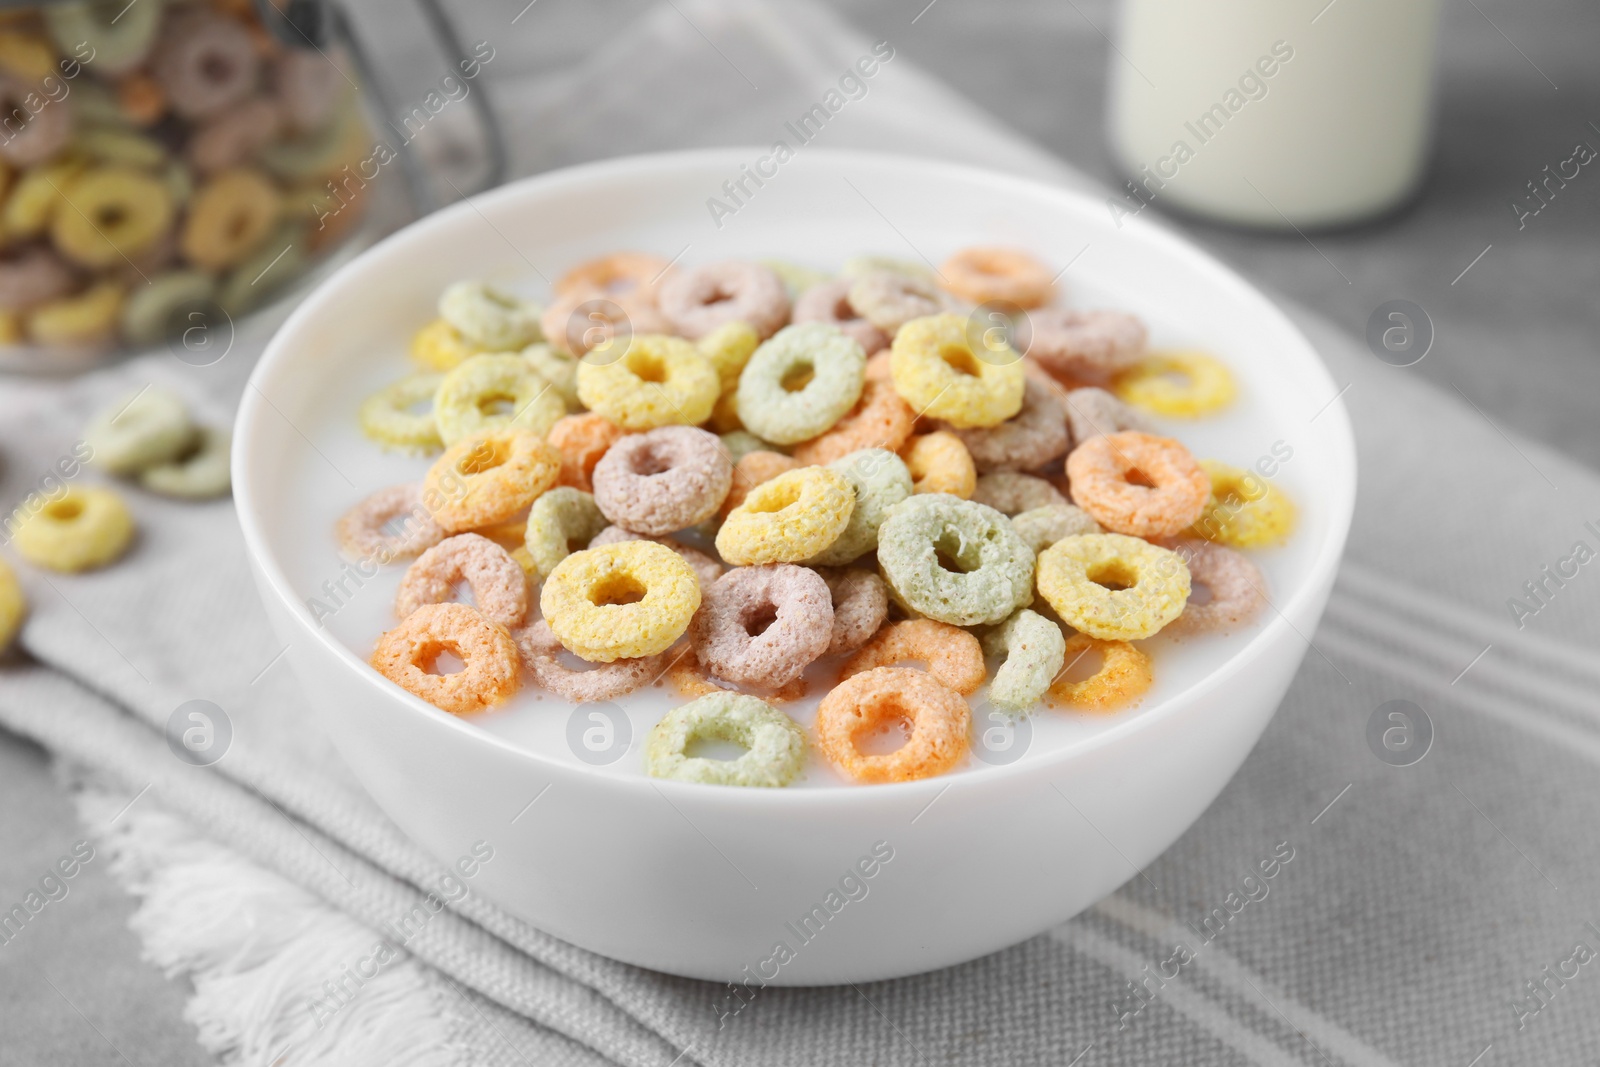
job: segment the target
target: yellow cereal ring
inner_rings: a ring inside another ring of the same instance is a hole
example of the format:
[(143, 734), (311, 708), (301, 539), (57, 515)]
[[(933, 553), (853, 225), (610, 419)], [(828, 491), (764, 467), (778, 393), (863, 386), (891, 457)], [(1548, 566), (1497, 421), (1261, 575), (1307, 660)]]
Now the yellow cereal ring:
[(1200, 465), (1208, 477), (1211, 489), (1200, 518), (1190, 528), (1187, 534), (1238, 548), (1249, 548), (1281, 543), (1289, 537), (1296, 523), (1297, 510), (1286, 494), (1252, 471), (1234, 467), (1214, 460), (1200, 460)]
[(477, 529), (507, 521), (524, 509), (554, 483), (560, 468), (560, 454), (537, 434), (524, 431), (511, 431), (464, 438), (454, 443), (432, 464), (423, 482), (423, 504), (437, 523), (448, 532)]
[(25, 238), (37, 236), (49, 229), (57, 210), (64, 202), (63, 188), (86, 166), (80, 158), (74, 158), (31, 168), (21, 174), (0, 212), (0, 219), (6, 236), (10, 238)]
[(1064, 622), (1087, 636), (1109, 641), (1136, 640), (1152, 636), (1181, 613), (1190, 593), (1191, 579), (1187, 565), (1179, 554), (1134, 537), (1118, 534), (1088, 534), (1063, 538), (1039, 554), (1036, 572), (1037, 589)]
[(38, 35), (21, 30), (8, 28), (0, 32), (0, 71), (16, 76), (29, 83), (41, 82), (48, 75), (56, 74), (56, 52), (50, 42)]
[(915, 436), (909, 439), (899, 452), (912, 476), (914, 493), (943, 493), (970, 500), (976, 489), (977, 475), (974, 460), (962, 440), (948, 431), (938, 431), (933, 433)]
[(130, 167), (110, 166), (86, 170), (63, 189), (66, 205), (55, 212), (50, 232), (56, 248), (69, 259), (92, 268), (107, 268), (147, 251), (169, 232), (176, 212), (169, 192), (163, 180)]
[(969, 338), (966, 319), (958, 314), (945, 313), (912, 320), (900, 328), (892, 343), (890, 364), (894, 387), (920, 416), (942, 419), (958, 429), (995, 426), (1021, 411), (1026, 374), (1021, 357), (1011, 349), (974, 351)]
[(277, 223), (281, 209), (281, 198), (276, 186), (261, 172), (250, 168), (236, 168), (217, 175), (200, 187), (189, 206), (179, 237), (179, 250), (190, 262), (208, 269), (223, 269), (238, 263), (256, 249)]
[(649, 540), (615, 543), (573, 553), (557, 564), (542, 587), (539, 606), (545, 620), (565, 648), (587, 661), (603, 663), (654, 655), (664, 651), (682, 636), (701, 601), (700, 583), (692, 567), (672, 549)]
[(739, 506), (731, 511), (717, 534), (715, 544), (725, 563), (736, 566), (798, 562), (813, 558), (834, 543), (847, 526), (855, 505), (853, 486), (843, 475), (826, 467), (807, 467), (782, 474), (753, 488)]
[(1108, 712), (1124, 706), (1148, 690), (1153, 680), (1150, 659), (1146, 653), (1125, 641), (1103, 641), (1077, 632), (1066, 641), (1064, 661), (1069, 667), (1085, 654), (1097, 651), (1101, 657), (1100, 667), (1087, 678), (1075, 681), (1062, 678), (1047, 691), (1058, 703), (1074, 709), (1096, 712)]
[[(409, 375), (377, 391), (363, 402), (358, 413), (359, 425), (366, 436), (384, 447), (412, 451), (428, 451), (443, 447), (431, 406), (444, 374), (417, 373)], [(424, 402), (430, 403), (430, 410), (416, 414), (410, 409)]]
[(27, 332), (34, 342), (49, 346), (67, 346), (99, 342), (111, 337), (118, 324), (126, 290), (120, 282), (106, 280), (79, 294), (40, 305), (27, 314)]
[(22, 313), (13, 311), (2, 311), (0, 315), (0, 345), (11, 345), (20, 344), (24, 338), (24, 323)]
[[(659, 334), (640, 334), (590, 351), (578, 366), (578, 396), (586, 406), (627, 430), (642, 431), (675, 424), (696, 426), (708, 419), (720, 394), (720, 376), (709, 359), (686, 340)], [(614, 359), (609, 352), (616, 344), (626, 344), (626, 352)]]
[(565, 405), (555, 388), (518, 354), (501, 353), (472, 356), (444, 375), (434, 399), (434, 417), (441, 440), (448, 446), (465, 437), (517, 429), (534, 433), (543, 439), (555, 422), (566, 415)]
[(741, 373), (761, 341), (759, 334), (746, 322), (735, 320), (723, 324), (701, 338), (695, 343), (698, 350), (709, 359), (719, 375), (723, 392), (736, 387)]
[(132, 540), (135, 530), (133, 518), (119, 496), (103, 487), (67, 487), (61, 495), (27, 514), (16, 527), (13, 536), (14, 547), (29, 562), (54, 570), (71, 573), (106, 565), (122, 555)]
[(427, 370), (448, 371), (471, 356), (480, 354), (483, 350), (462, 336), (445, 319), (439, 318), (422, 327), (412, 338), (410, 353), (413, 359)]
[(4, 561), (0, 559), (0, 653), (4, 653), (16, 636), (26, 615), (28, 606), (23, 592), (14, 572)]
[(1236, 395), (1236, 387), (1229, 368), (1216, 358), (1201, 352), (1185, 350), (1163, 350), (1153, 352), (1135, 366), (1114, 376), (1111, 387), (1115, 395), (1127, 403), (1158, 415), (1179, 418), (1195, 418), (1213, 413), (1229, 405)]

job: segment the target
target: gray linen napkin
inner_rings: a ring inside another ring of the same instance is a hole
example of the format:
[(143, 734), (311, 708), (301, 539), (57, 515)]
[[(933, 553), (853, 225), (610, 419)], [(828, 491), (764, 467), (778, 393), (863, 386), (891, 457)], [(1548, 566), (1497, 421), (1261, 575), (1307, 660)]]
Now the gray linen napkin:
[[(931, 975), (854, 987), (766, 992), (735, 1014), (722, 987), (659, 975), (596, 957), (534, 930), (473, 894), (443, 913), (406, 947), (460, 987), (499, 1040), (482, 1043), (494, 1062), (739, 1063), (1374, 1063), (1581, 1063), (1600, 1055), (1600, 985), (1574, 948), (1600, 949), (1594, 894), (1600, 863), (1592, 838), (1600, 797), (1590, 785), (1600, 754), (1592, 576), (1544, 577), (1581, 540), (1600, 548), (1600, 479), (1386, 365), (1319, 320), (1297, 316), (1339, 379), (1358, 432), (1363, 484), (1346, 568), (1301, 674), (1244, 770), (1175, 847), (1090, 912), (1022, 946)], [(129, 489), (143, 534), (127, 560), (102, 572), (65, 578), (21, 568), (35, 610), (22, 642), (37, 663), (0, 674), (0, 723), (93, 770), (138, 804), (157, 804), (374, 927), (407, 910), (440, 871), (366, 800), (322, 742), (257, 606), (230, 504), (174, 504)], [(521, 168), (670, 145), (762, 142), (869, 47), (812, 7), (676, 1), (615, 42), (597, 69), (497, 90), (516, 106)], [(17, 501), (74, 441), (74, 431), (99, 404), (151, 381), (171, 385), (217, 422), (233, 409), (265, 323), (204, 370), (157, 356), (69, 383), (9, 384), (0, 401), (6, 463), (2, 500)], [(930, 152), (1069, 182), (1082, 181), (896, 58), (818, 143)], [(174, 760), (159, 733), (178, 704), (198, 696), (226, 708), (235, 734), (228, 756), (207, 770)], [(1409, 767), (1383, 762), (1366, 740), (1373, 711), (1395, 698), (1415, 701), (1434, 731), (1429, 755)], [(1154, 977), (1180, 941), (1195, 953), (1176, 979)], [(1275, 878), (1243, 882), (1274, 858)], [(1538, 609), (1514, 620), (1508, 597)]]

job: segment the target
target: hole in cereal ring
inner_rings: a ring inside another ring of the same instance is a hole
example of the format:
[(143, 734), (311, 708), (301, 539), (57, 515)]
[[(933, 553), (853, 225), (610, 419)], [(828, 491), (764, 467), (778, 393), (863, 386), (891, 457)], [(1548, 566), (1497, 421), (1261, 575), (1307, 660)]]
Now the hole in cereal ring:
[(1069, 661), (1055, 679), (1055, 683), (1074, 684), (1088, 680), (1100, 671), (1103, 665), (1104, 655), (1098, 648), (1090, 646)]
[(630, 453), (632, 473), (641, 476), (654, 476), (672, 469), (672, 463), (669, 457), (663, 454), (661, 450), (652, 445), (636, 449)]
[(627, 574), (611, 574), (597, 582), (590, 592), (590, 601), (597, 606), (620, 606), (638, 603), (645, 598), (647, 590), (637, 579)]
[(981, 565), (981, 555), (977, 545), (969, 544), (956, 530), (944, 530), (934, 545), (937, 562), (942, 569), (955, 574), (966, 574), (978, 569)]
[(975, 377), (981, 375), (981, 369), (976, 358), (968, 347), (963, 345), (949, 344), (941, 348), (939, 354), (941, 359), (954, 370), (961, 374)]
[(735, 298), (735, 294), (731, 292), (725, 287), (718, 285), (709, 295), (702, 305), (709, 307), (730, 301)]
[(910, 718), (901, 708), (887, 709), (872, 722), (855, 733), (852, 738), (852, 744), (862, 756), (880, 756), (892, 754), (902, 748), (909, 741), (912, 731)]
[(1096, 584), (1113, 591), (1125, 590), (1135, 585), (1137, 579), (1121, 561), (1112, 561), (1089, 568), (1088, 577)]
[(502, 440), (490, 439), (481, 442), (466, 454), (457, 464), (458, 471), (463, 475), (477, 475), (500, 466), (506, 462), (509, 454), (508, 446)]
[(1156, 483), (1144, 472), (1137, 468), (1130, 468), (1125, 474), (1124, 479), (1127, 484), (1147, 488), (1157, 488)]
[(666, 381), (666, 371), (663, 361), (653, 353), (636, 349), (629, 352), (625, 358), (628, 369), (643, 382), (660, 383)]
[(508, 415), (516, 414), (515, 400), (512, 396), (504, 394), (493, 394), (480, 397), (476, 405), (479, 411), (485, 416)]
[(95, 210), (95, 224), (102, 229), (113, 229), (124, 223), (127, 217), (126, 211), (122, 205), (105, 205)]
[(780, 385), (787, 392), (800, 392), (815, 378), (815, 367), (809, 363), (795, 365), (783, 378)]
[(729, 761), (737, 759), (744, 755), (747, 749), (737, 743), (719, 738), (697, 736), (690, 738), (684, 750), (684, 755), (689, 758), (707, 759), (717, 761)]
[(1191, 578), (1191, 591), (1185, 605), (1200, 606), (1208, 604), (1215, 598), (1210, 586), (1202, 581)]
[(764, 603), (753, 607), (750, 611), (742, 616), (741, 621), (747, 635), (753, 638), (761, 636), (777, 619), (777, 607), (770, 603)]
[(745, 505), (754, 513), (773, 513), (781, 511), (797, 503), (800, 496), (800, 487), (791, 483), (780, 486), (751, 500), (747, 500)]
[(466, 664), (458, 654), (458, 650), (437, 642), (426, 645), (419, 649), (414, 661), (417, 667), (425, 673), (444, 676), (458, 673), (465, 669)]
[(44, 509), (46, 515), (53, 520), (63, 522), (69, 522), (78, 518), (82, 513), (83, 508), (80, 501), (73, 499), (66, 499), (52, 502)]

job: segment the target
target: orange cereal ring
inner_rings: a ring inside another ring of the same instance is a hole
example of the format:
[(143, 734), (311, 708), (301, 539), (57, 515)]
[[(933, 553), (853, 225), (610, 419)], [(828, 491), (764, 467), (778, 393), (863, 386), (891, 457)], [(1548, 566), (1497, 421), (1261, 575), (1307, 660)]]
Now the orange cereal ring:
[(466, 437), (447, 448), (430, 468), (423, 482), (423, 503), (438, 524), (448, 532), (476, 529), (504, 522), (523, 510), (554, 483), (560, 466), (560, 455), (538, 435), (527, 431), (509, 431)]
[(913, 493), (945, 493), (969, 500), (976, 488), (977, 474), (974, 462), (964, 443), (954, 434), (948, 431), (936, 432), (912, 437), (897, 451), (913, 477)]
[(719, 510), (719, 517), (725, 520), (729, 513), (742, 504), (751, 491), (759, 485), (787, 472), (799, 469), (804, 464), (790, 457), (771, 451), (759, 450), (745, 455), (734, 465), (733, 476), (729, 491)]
[(1110, 531), (1144, 538), (1175, 536), (1201, 517), (1212, 487), (1203, 468), (1179, 441), (1137, 431), (1125, 431), (1095, 437), (1079, 445), (1068, 457), (1066, 467), (1072, 500)]
[(974, 693), (985, 681), (987, 673), (981, 645), (977, 638), (961, 628), (929, 619), (917, 619), (892, 623), (884, 627), (843, 665), (841, 677), (848, 678), (873, 669), (913, 661), (927, 663), (929, 675), (964, 696)]
[(593, 349), (620, 344), (626, 349), (628, 339), (634, 335), (671, 333), (671, 325), (650, 299), (638, 295), (618, 294), (615, 299), (602, 290), (577, 288), (557, 295), (541, 316), (540, 325), (546, 341), (560, 351), (581, 357)]
[(620, 295), (638, 296), (653, 302), (657, 285), (672, 265), (669, 261), (647, 253), (623, 251), (591, 259), (572, 268), (554, 283), (553, 290), (558, 296), (577, 291), (585, 291), (615, 298)]
[(1075, 709), (1094, 712), (1108, 712), (1124, 706), (1147, 691), (1153, 681), (1150, 658), (1147, 654), (1126, 641), (1097, 639), (1077, 632), (1066, 641), (1064, 674), (1084, 655), (1099, 653), (1102, 663), (1092, 675), (1080, 681), (1058, 680), (1049, 690), (1049, 695), (1061, 704)]
[(165, 92), (157, 81), (145, 72), (137, 71), (118, 80), (115, 85), (118, 106), (124, 116), (137, 126), (148, 126), (160, 119), (167, 109), (167, 100)]
[(191, 202), (179, 238), (180, 252), (191, 262), (205, 269), (223, 269), (234, 265), (254, 251), (275, 225), (280, 215), (281, 199), (276, 186), (261, 172), (250, 168), (238, 168), (222, 172), (200, 187)]
[[(518, 648), (508, 632), (473, 608), (459, 603), (443, 603), (420, 606), (396, 627), (380, 636), (370, 660), (372, 666), (389, 680), (444, 711), (459, 715), (477, 713), (505, 701), (515, 692), (519, 679), (520, 660)], [(449, 653), (465, 663), (462, 670), (447, 674), (434, 673), (433, 668), (440, 653)]]
[(552, 426), (546, 440), (561, 453), (561, 465), (556, 484), (576, 488), (585, 492), (592, 492), (592, 474), (595, 467), (608, 449), (626, 433), (601, 415), (590, 412), (562, 417)]
[(1048, 268), (1029, 254), (1015, 249), (985, 246), (963, 249), (950, 256), (942, 266), (940, 273), (944, 289), (959, 297), (980, 304), (991, 301), (1004, 301), (1022, 308), (1035, 308), (1048, 303), (1053, 295), (1053, 279)]
[[(858, 782), (877, 783), (915, 780), (939, 775), (955, 767), (967, 754), (970, 711), (963, 697), (925, 672), (907, 668), (883, 667), (863, 672), (842, 682), (820, 702), (815, 719), (817, 749), (840, 770)], [(858, 749), (858, 739), (898, 724), (910, 726), (909, 737), (901, 748), (885, 754), (865, 755)]]
[(824, 465), (858, 450), (876, 448), (896, 451), (910, 438), (916, 415), (886, 377), (873, 378), (869, 376), (866, 380), (859, 400), (828, 432), (796, 446), (793, 451), (794, 459), (802, 465)]

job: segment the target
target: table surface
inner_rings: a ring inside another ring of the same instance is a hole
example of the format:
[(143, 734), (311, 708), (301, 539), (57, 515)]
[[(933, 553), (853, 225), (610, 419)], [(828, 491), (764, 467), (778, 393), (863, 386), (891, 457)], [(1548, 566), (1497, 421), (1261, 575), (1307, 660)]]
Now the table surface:
[[(1592, 417), (1600, 382), (1594, 339), (1600, 336), (1600, 177), (1583, 175), (1520, 232), (1508, 202), (1547, 164), (1566, 158), (1580, 139), (1600, 147), (1600, 132), (1583, 109), (1600, 91), (1600, 72), (1591, 55), (1600, 9), (1572, 0), (1533, 6), (1500, 0), (1445, 4), (1440, 52), (1439, 105), (1432, 163), (1422, 192), (1405, 211), (1373, 225), (1310, 235), (1247, 233), (1187, 221), (1191, 236), (1243, 271), (1360, 335), (1373, 308), (1393, 298), (1411, 299), (1429, 312), (1438, 338), (1426, 359), (1406, 370), (1464, 397), (1498, 428), (1520, 432), (1600, 468), (1600, 420)], [(0, 1066), (46, 1062), (183, 1066), (208, 1062), (181, 1012), (188, 990), (140, 961), (138, 941), (126, 926), (134, 903), (113, 883), (103, 858), (73, 880), (71, 908), (52, 907), (0, 952)], [(1103, 138), (1104, 84), (1114, 9), (1109, 0), (933, 0), (826, 0), (840, 12), (1080, 169), (1109, 182), (1116, 179)], [(11, 901), (81, 837), (70, 801), (52, 779), (40, 750), (0, 732), (0, 901)], [(463, 2), (459, 11), (466, 39), (482, 28), (526, 70), (565, 63), (651, 5), (649, 0), (602, 5), (541, 5), (507, 33), (503, 6)]]

